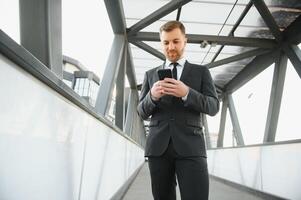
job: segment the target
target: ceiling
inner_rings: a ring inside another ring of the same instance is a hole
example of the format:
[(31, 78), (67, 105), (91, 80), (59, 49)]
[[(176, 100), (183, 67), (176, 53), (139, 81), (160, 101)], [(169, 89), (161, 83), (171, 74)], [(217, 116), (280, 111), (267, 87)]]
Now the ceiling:
[[(190, 62), (205, 65), (209, 68), (214, 81), (218, 88), (223, 88), (247, 65), (257, 56), (273, 50), (277, 45), (277, 41), (266, 24), (258, 10), (259, 5), (255, 5), (247, 0), (217, 0), (211, 1), (199, 0), (187, 1), (183, 0), (184, 3), (177, 4), (177, 8), (170, 12), (166, 11), (164, 16), (139, 30), (133, 31), (137, 25), (150, 16), (160, 15), (162, 9), (168, 10), (168, 6), (174, 5), (181, 0), (170, 1), (166, 0), (150, 0), (146, 1), (136, 0), (123, 0), (122, 4), (124, 9), (125, 21), (129, 37), (135, 70), (137, 83), (138, 85), (142, 83), (145, 71), (158, 66), (163, 62), (161, 46), (157, 34), (161, 25), (168, 20), (179, 20), (184, 23), (188, 37), (188, 42), (185, 55)], [(301, 0), (265, 0), (266, 7), (270, 12), (280, 31), (285, 30), (301, 13)], [(223, 61), (220, 63), (209, 64), (220, 60)], [(151, 53), (147, 52), (147, 49), (151, 49)], [(262, 11), (264, 14), (264, 5)]]

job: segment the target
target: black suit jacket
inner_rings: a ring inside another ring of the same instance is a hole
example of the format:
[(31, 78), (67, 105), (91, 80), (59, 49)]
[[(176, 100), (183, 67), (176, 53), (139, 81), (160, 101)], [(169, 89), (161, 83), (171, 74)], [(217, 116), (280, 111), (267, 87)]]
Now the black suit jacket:
[(216, 92), (209, 70), (204, 66), (192, 64), (186, 61), (180, 80), (186, 84), (189, 88), (189, 93), (185, 102), (180, 98), (167, 95), (161, 97), (159, 101), (156, 102), (151, 99), (150, 90), (155, 82), (159, 80), (157, 72), (158, 70), (163, 68), (163, 65), (146, 72), (141, 92), (137, 109), (141, 118), (145, 120), (151, 116), (151, 120), (149, 126), (149, 134), (146, 143), (145, 152), (145, 156), (158, 156), (163, 154), (167, 147), (171, 137), (175, 149), (178, 154), (182, 156), (202, 156), (206, 157), (206, 152), (204, 138), (201, 121), (201, 112), (213, 116), (219, 111), (219, 101)]

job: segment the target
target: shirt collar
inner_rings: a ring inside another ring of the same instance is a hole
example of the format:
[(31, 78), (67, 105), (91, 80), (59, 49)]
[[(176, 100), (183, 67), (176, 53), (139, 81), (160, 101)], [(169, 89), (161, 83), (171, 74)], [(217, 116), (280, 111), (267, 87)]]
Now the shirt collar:
[[(178, 66), (183, 67), (184, 67), (185, 61), (186, 63), (186, 59), (183, 55), (183, 57), (177, 61), (178, 65)], [(172, 62), (167, 59), (166, 59), (164, 68), (165, 67), (166, 68), (170, 67), (170, 65)]]

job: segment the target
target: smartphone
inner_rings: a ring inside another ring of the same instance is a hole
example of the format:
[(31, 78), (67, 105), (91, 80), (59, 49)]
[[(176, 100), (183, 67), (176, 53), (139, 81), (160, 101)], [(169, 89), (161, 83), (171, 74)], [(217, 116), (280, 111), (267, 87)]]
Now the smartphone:
[(158, 70), (158, 72), (159, 80), (163, 80), (165, 78), (172, 78), (172, 73), (171, 69), (162, 69)]

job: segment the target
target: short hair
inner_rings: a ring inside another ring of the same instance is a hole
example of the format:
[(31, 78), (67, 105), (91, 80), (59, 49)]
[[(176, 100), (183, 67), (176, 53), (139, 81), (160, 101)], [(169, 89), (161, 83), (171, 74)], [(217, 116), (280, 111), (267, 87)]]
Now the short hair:
[(185, 28), (183, 24), (179, 21), (169, 21), (167, 22), (160, 27), (160, 35), (163, 31), (168, 32), (169, 32), (177, 28), (179, 28), (184, 35), (185, 35)]

